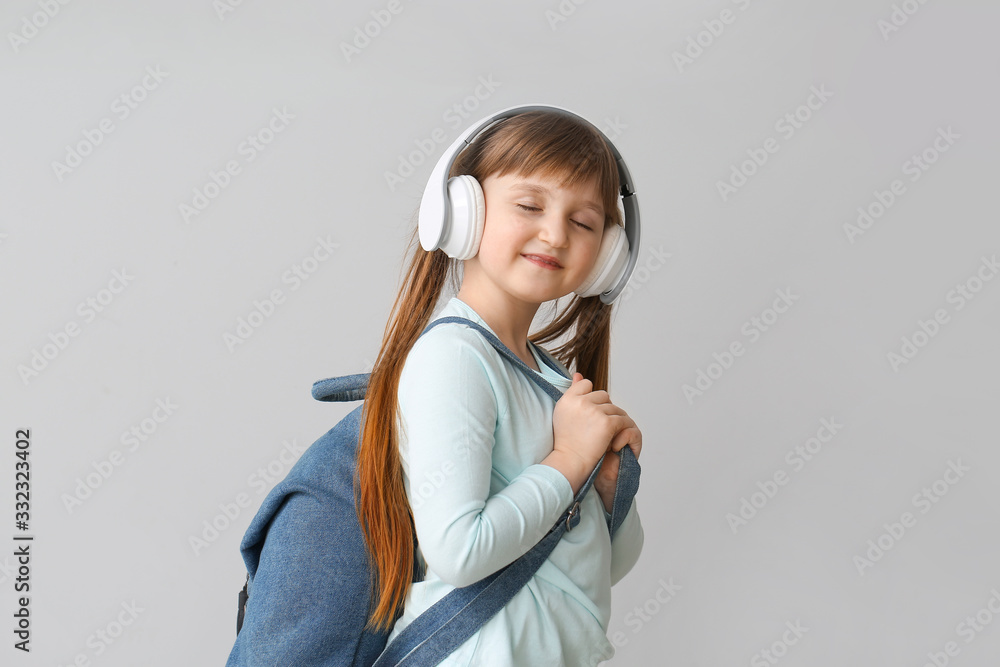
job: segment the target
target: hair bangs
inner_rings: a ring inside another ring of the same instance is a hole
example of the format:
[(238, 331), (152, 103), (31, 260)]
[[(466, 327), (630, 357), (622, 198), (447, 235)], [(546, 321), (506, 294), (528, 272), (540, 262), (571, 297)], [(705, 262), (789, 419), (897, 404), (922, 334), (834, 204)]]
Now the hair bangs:
[(526, 177), (535, 175), (558, 180), (563, 187), (595, 183), (605, 214), (605, 225), (623, 223), (619, 207), (620, 182), (616, 161), (604, 138), (598, 130), (574, 118), (553, 112), (535, 111), (521, 114), (499, 122), (489, 127), (470, 145), (453, 166), (451, 175), (470, 174), (481, 182), (490, 175), (503, 176), (512, 173)]

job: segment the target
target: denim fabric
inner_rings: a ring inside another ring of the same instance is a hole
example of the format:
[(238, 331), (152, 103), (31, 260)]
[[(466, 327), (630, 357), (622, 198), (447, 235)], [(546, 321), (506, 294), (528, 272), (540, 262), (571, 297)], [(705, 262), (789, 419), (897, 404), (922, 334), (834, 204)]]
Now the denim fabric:
[[(356, 408), (308, 449), (285, 478), (265, 498), (241, 542), (241, 551), (249, 576), (249, 596), (244, 623), (226, 663), (227, 667), (272, 666), (292, 667), (340, 665), (370, 667), (384, 650), (388, 634), (362, 630), (372, 609), (367, 552), (355, 511), (353, 480), (362, 406)], [(457, 589), (414, 622), (390, 646), (380, 665), (435, 665), (503, 606), (523, 585), (563, 534), (580, 520), (574, 509), (569, 507), (552, 531), (519, 561), (471, 586)], [(618, 485), (608, 529), (614, 531), (629, 509), (638, 483), (639, 465), (627, 447), (622, 451)], [(357, 374), (318, 381), (312, 388), (315, 399), (328, 401), (364, 400), (369, 374)], [(459, 320), (478, 328), (497, 349), (558, 400), (559, 391), (539, 377), (490, 333), (472, 321), (451, 317), (433, 321), (421, 335), (437, 324)], [(565, 375), (565, 369), (538, 347), (545, 362)], [(419, 563), (414, 561), (413, 581), (422, 581), (424, 574)], [(577, 495), (577, 502), (588, 491), (597, 469)], [(424, 641), (433, 632), (437, 632), (432, 641)], [(395, 655), (406, 660), (389, 661)]]
[[(358, 406), (307, 450), (282, 482), (276, 485), (266, 497), (243, 538), (240, 548), (250, 576), (249, 596), (244, 623), (226, 663), (228, 667), (317, 665), (368, 667), (383, 650), (388, 633), (362, 632), (372, 605), (369, 589), (367, 554), (355, 510), (352, 483), (362, 406)], [(345, 391), (364, 390), (357, 378), (345, 385)], [(415, 565), (414, 581), (423, 578)]]

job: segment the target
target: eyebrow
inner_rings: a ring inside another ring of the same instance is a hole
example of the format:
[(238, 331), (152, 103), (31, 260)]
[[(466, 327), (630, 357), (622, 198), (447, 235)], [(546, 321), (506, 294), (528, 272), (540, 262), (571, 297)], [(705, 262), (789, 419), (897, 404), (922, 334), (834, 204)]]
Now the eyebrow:
[[(529, 183), (521, 183), (511, 186), (511, 191), (523, 191), (535, 194), (546, 195), (550, 195), (551, 191), (543, 186)], [(584, 208), (590, 209), (600, 214), (604, 214), (603, 208), (591, 200), (587, 200), (581, 203)]]

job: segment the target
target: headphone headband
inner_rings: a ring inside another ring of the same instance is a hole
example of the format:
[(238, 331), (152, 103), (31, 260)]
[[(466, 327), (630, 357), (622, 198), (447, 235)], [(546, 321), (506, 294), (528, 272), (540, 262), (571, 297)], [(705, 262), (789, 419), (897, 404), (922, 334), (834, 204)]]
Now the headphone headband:
[(419, 209), (419, 237), (422, 248), (429, 251), (437, 248), (451, 226), (451, 208), (448, 204), (448, 175), (459, 154), (484, 130), (495, 123), (520, 114), (536, 110), (551, 111), (579, 120), (595, 129), (605, 141), (616, 161), (620, 182), (620, 194), (625, 214), (625, 231), (629, 246), (629, 258), (623, 274), (617, 285), (600, 295), (603, 302), (609, 304), (614, 300), (627, 284), (636, 262), (639, 248), (639, 214), (638, 203), (631, 175), (625, 162), (617, 148), (597, 126), (581, 116), (562, 107), (540, 104), (510, 106), (475, 123), (465, 130), (444, 153), (433, 169), (426, 185)]

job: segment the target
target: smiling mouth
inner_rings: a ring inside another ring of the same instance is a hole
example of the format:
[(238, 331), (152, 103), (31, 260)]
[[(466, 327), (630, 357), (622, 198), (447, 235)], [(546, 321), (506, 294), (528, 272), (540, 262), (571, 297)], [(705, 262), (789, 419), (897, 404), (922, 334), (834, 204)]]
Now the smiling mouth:
[(535, 255), (525, 254), (523, 257), (536, 264), (545, 268), (554, 269), (562, 268), (559, 264)]

